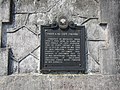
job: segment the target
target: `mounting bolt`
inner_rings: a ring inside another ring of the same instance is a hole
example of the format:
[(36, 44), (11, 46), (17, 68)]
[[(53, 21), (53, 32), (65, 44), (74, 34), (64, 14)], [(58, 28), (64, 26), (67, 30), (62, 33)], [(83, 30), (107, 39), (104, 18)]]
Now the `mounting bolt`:
[(60, 29), (65, 30), (68, 28), (68, 21), (66, 17), (65, 16), (61, 16), (59, 19), (59, 25)]
[(61, 24), (65, 24), (66, 20), (67, 19), (62, 19), (60, 20)]

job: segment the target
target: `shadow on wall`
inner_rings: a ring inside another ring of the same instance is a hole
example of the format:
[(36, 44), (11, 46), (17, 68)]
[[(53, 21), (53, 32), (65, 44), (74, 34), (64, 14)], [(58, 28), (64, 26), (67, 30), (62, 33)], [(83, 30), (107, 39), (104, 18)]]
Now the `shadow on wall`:
[[(11, 1), (10, 4), (10, 11), (9, 9), (10, 13), (9, 22), (2, 22), (2, 35), (1, 42), (2, 40), (1, 44), (1, 48), (5, 48), (7, 43), (7, 28), (5, 27), (9, 27), (12, 26), (15, 20), (15, 13), (14, 15), (15, 11), (15, 5), (13, 1), (14, 0), (9, 0)], [(3, 0), (2, 4), (3, 3), (2, 5), (4, 5), (4, 4), (6, 1), (7, 0)], [(4, 6), (2, 6), (2, 7), (3, 7)]]
[(9, 48), (8, 57), (8, 75), (11, 75), (13, 72), (13, 62), (14, 58), (13, 60), (14, 56), (11, 48)]

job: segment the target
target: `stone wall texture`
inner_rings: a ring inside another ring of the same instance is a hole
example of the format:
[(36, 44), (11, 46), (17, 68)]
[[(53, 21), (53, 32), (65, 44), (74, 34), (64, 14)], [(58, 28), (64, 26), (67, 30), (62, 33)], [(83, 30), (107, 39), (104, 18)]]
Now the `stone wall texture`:
[[(0, 90), (120, 90), (120, 32), (120, 0), (0, 0)], [(85, 26), (87, 34), (87, 41), (86, 39), (87, 47), (86, 57), (87, 57), (86, 75), (80, 74), (66, 74), (68, 73), (62, 74), (44, 74), (40, 73), (40, 51), (41, 29), (41, 25), (45, 25), (50, 24), (55, 20), (57, 21), (59, 17), (63, 15), (67, 17), (69, 21), (73, 21), (75, 24)]]

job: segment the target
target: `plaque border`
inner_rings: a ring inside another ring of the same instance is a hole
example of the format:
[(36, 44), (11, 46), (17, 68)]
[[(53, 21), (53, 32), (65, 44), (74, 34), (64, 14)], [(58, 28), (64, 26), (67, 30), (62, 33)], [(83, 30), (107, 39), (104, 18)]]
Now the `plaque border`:
[(48, 71), (79, 71), (85, 73), (86, 69), (86, 31), (85, 26), (78, 26), (74, 27), (77, 29), (75, 30), (80, 30), (81, 34), (79, 35), (81, 35), (80, 39), (81, 43), (80, 41), (81, 49), (80, 47), (81, 51), (80, 49), (80, 56), (82, 57), (80, 57), (82, 65), (81, 63), (81, 67), (78, 68), (78, 66), (76, 67), (71, 67), (67, 68), (61, 67), (54, 68), (56, 67), (50, 68), (51, 67), (45, 68), (44, 66), (44, 62), (45, 60), (44, 55), (45, 49), (44, 51), (45, 45), (45, 39), (44, 41), (45, 37), (45, 29), (54, 29), (51, 27), (51, 23), (50, 25), (46, 26), (48, 25), (41, 25), (41, 41), (40, 56), (40, 70), (41, 72)]

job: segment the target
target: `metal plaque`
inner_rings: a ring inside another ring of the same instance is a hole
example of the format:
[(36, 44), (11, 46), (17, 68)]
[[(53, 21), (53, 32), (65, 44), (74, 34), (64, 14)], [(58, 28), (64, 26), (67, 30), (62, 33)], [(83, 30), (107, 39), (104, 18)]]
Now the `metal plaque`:
[[(52, 23), (54, 24), (46, 25), (42, 25), (41, 28), (41, 60), (40, 65), (41, 71), (74, 71), (82, 71), (84, 72), (86, 68), (85, 51), (85, 27), (83, 26), (78, 26), (76, 25), (72, 22), (68, 22), (68, 20), (65, 24), (63, 19), (63, 22), (62, 19), (60, 23), (54, 22)], [(60, 25), (61, 23), (61, 27)], [(66, 24), (67, 23), (69, 24)]]

